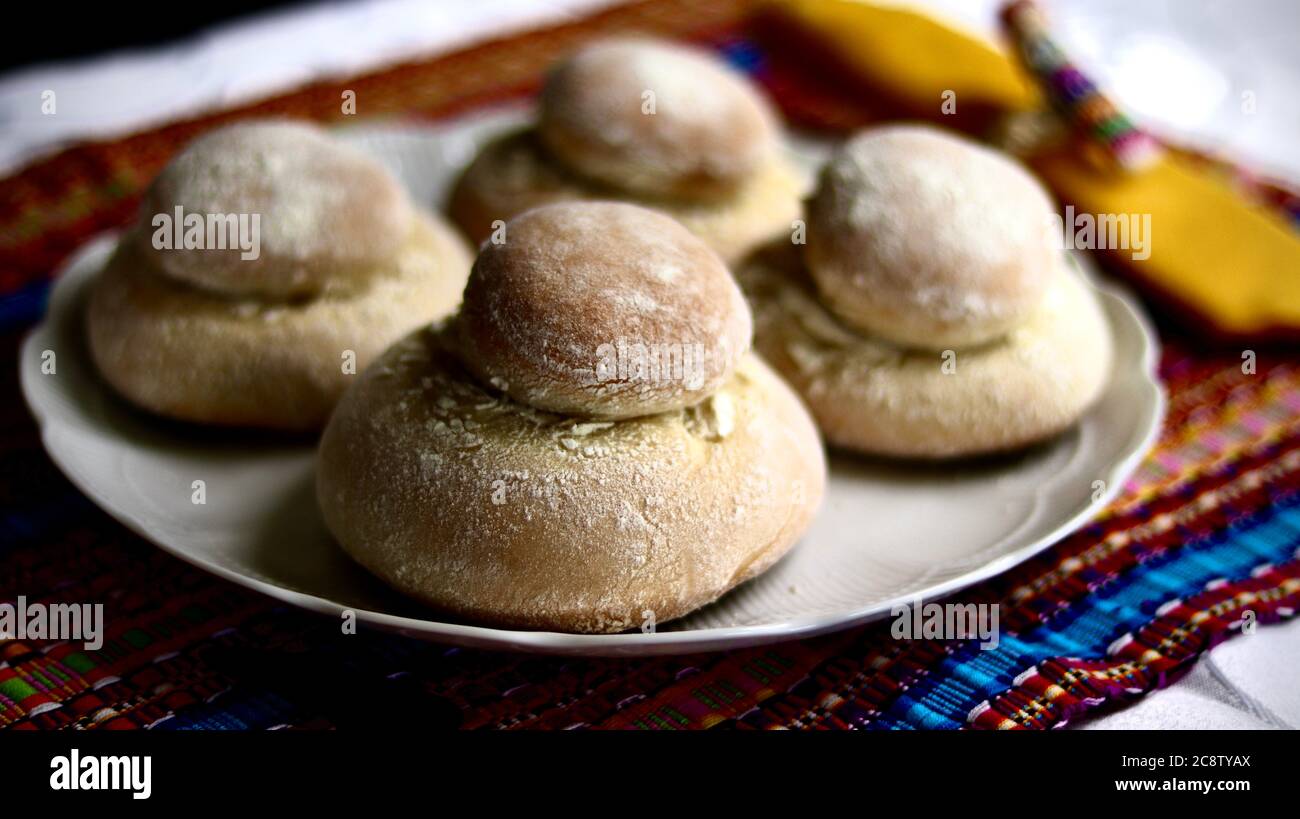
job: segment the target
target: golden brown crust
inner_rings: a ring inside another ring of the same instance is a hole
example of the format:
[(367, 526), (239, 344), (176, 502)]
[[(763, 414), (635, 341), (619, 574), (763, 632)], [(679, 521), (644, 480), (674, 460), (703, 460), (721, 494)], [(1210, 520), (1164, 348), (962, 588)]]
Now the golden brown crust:
[(791, 391), (757, 358), (747, 355), (728, 382), (703, 404), (688, 409), (622, 421), (588, 422), (537, 411), (480, 384), (462, 368), (443, 330), (418, 331), (387, 351), (343, 398), (321, 441), (317, 491), (326, 522), (346, 551), (372, 572), (406, 594), (457, 617), (498, 626), (576, 632), (612, 632), (680, 617), (771, 566), (805, 530), (823, 494), (826, 467), (812, 422)]
[(805, 175), (783, 156), (770, 157), (732, 194), (708, 202), (644, 196), (584, 179), (563, 168), (542, 149), (532, 128), (503, 134), (486, 145), (456, 181), (446, 207), (450, 217), (476, 244), (489, 238), (496, 222), (505, 222), (524, 211), (550, 203), (586, 200), (618, 200), (653, 208), (673, 217), (714, 249), (728, 263), (734, 262), (758, 245), (776, 235), (789, 234), (802, 209), (800, 199), (808, 185)]
[(91, 354), (104, 377), (119, 393), (143, 408), (172, 418), (206, 423), (292, 430), (321, 429), (341, 393), (358, 376), (345, 371), (345, 350), (355, 354), (355, 374), (388, 345), (414, 328), (451, 312), (457, 305), (470, 262), (468, 250), (450, 228), (429, 214), (414, 219), (407, 238), (394, 258), (367, 272), (365, 285), (345, 293), (329, 293), (306, 299), (282, 300), (218, 295), (178, 281), (157, 271), (152, 257), (133, 236), (126, 235), (93, 288), (86, 317)]
[(625, 418), (682, 408), (699, 402), (729, 378), (737, 360), (749, 349), (752, 326), (748, 307), (725, 265), (705, 244), (667, 216), (629, 204), (609, 202), (580, 202), (550, 205), (524, 213), (507, 223), (503, 243), (485, 242), (474, 264), (456, 323), (463, 361), (479, 379), (538, 409), (592, 418)]
[(573, 54), (550, 73), (541, 94), (538, 129), (542, 142), (561, 163), (581, 175), (628, 192), (648, 196), (694, 200), (724, 197), (736, 191), (778, 148), (776, 120), (769, 106), (744, 77), (702, 50), (655, 40), (618, 38), (597, 42)]

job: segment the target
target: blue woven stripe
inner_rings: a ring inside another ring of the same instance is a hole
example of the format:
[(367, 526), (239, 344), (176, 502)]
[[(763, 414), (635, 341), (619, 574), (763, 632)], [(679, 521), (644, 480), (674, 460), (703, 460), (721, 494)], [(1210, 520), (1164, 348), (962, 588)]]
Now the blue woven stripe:
[(1292, 498), (1255, 517), (1133, 568), (1045, 624), (1021, 636), (1002, 635), (997, 649), (981, 651), (975, 642), (965, 644), (933, 672), (900, 696), (872, 725), (872, 729), (952, 729), (964, 726), (968, 712), (981, 702), (1011, 687), (1015, 676), (1039, 662), (1054, 657), (1104, 657), (1107, 647), (1116, 639), (1150, 621), (1164, 602), (1201, 593), (1206, 583), (1219, 578), (1237, 579), (1247, 577), (1258, 564), (1291, 560), (1300, 541), (1300, 498)]
[(205, 703), (188, 708), (175, 716), (156, 725), (153, 730), (177, 731), (190, 730), (262, 730), (278, 725), (290, 723), (303, 716), (295, 706), (276, 694), (262, 691), (251, 692), (239, 691), (229, 691), (210, 703)]
[(13, 292), (0, 296), (0, 332), (35, 324), (44, 314), (51, 286), (50, 280), (40, 280)]
[(67, 491), (42, 497), (25, 508), (0, 508), (0, 558), (9, 550), (28, 545), (40, 539), (50, 540), (56, 532), (80, 521), (81, 516), (95, 512), (95, 507), (87, 498), (69, 486)]

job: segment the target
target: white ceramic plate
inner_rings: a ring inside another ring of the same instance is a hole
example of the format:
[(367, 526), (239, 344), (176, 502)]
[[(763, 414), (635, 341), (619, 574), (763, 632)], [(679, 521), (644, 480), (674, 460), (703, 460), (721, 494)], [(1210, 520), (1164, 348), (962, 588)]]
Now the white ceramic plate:
[[(471, 646), (553, 653), (627, 655), (714, 650), (823, 633), (886, 616), (895, 604), (947, 594), (1019, 564), (1079, 526), (1111, 499), (1157, 437), (1165, 405), (1155, 374), (1154, 335), (1128, 298), (1107, 288), (1098, 291), (1116, 338), (1116, 367), (1104, 397), (1076, 428), (1053, 442), (1017, 456), (955, 466), (917, 466), (832, 455), (829, 489), (821, 515), (799, 546), (773, 569), (703, 609), (652, 634), (582, 635), (507, 630), (436, 621), (356, 566), (333, 542), (320, 519), (313, 493), (314, 442), (199, 428), (162, 421), (130, 409), (99, 380), (86, 353), (80, 318), (87, 286), (111, 251), (113, 236), (91, 242), (72, 257), (55, 284), (47, 317), (28, 337), (21, 352), (21, 384), (51, 458), (78, 487), (116, 519), (179, 558), (271, 597), (336, 617), (350, 609), (364, 623), (416, 637)], [(440, 128), (374, 127), (348, 129), (344, 137), (375, 154), (400, 175), (419, 201), (438, 202), (459, 165), (468, 160), (483, 136), (503, 125), (497, 115)], [(206, 504), (192, 503), (195, 480), (205, 483)], [(54, 351), (55, 373), (42, 373), (43, 352)]]

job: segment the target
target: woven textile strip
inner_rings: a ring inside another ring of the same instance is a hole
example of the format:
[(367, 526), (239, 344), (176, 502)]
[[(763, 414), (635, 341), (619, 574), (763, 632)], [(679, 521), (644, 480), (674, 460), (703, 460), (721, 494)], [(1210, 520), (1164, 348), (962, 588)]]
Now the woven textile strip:
[(362, 115), (440, 118), (531, 90), (545, 64), (580, 41), (627, 26), (709, 42), (764, 83), (791, 120), (807, 126), (841, 131), (877, 116), (859, 95), (759, 25), (742, 23), (743, 6), (652, 0), (575, 23), (344, 81), (314, 86), (267, 102), (65, 152), (0, 183), (0, 380), (0, 600), (39, 602), (105, 601), (107, 634), (101, 651), (35, 641), (0, 641), (0, 725), (12, 728), (315, 728), (379, 723), (498, 728), (1046, 728), (1163, 685), (1246, 619), (1263, 624), (1294, 615), (1297, 592), (1296, 546), (1300, 544), (1300, 368), (1292, 355), (1261, 350), (1256, 374), (1243, 373), (1239, 351), (1203, 352), (1166, 327), (1161, 375), (1170, 394), (1170, 414), (1159, 445), (1103, 516), (1033, 560), (953, 598), (963, 603), (1000, 603), (1002, 642), (989, 652), (963, 642), (894, 641), (882, 625), (730, 653), (633, 660), (529, 657), (454, 649), (371, 632), (344, 638), (333, 620), (285, 608), (191, 568), (134, 537), (78, 494), (48, 461), (18, 395), (15, 362), (20, 335), (40, 315), (52, 270), (65, 255), (95, 233), (129, 220), (143, 184), (190, 137), (214, 125), (247, 115), (281, 114), (327, 120), (337, 114), (340, 89), (356, 89)]

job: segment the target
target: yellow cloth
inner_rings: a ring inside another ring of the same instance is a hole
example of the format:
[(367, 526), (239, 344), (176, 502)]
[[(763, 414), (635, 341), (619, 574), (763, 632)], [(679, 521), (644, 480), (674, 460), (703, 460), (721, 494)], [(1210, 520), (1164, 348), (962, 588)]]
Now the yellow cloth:
[[(1128, 253), (1114, 252), (1110, 258), (1226, 333), (1244, 335), (1275, 331), (1300, 332), (1300, 236), (1281, 214), (1245, 199), (1220, 172), (1172, 152), (1144, 171), (1126, 176), (1099, 171), (1082, 154), (1059, 151), (1026, 159), (1064, 204), (1071, 204), (1079, 214), (1151, 214), (1150, 258), (1136, 262)], [(1008, 113), (1039, 107), (1041, 97), (1015, 61), (982, 41), (914, 11), (845, 0), (775, 0), (776, 9), (826, 45), (839, 62), (858, 72), (867, 85), (885, 89), (911, 110), (944, 126), (961, 122), (942, 115), (940, 105), (945, 90), (955, 91), (958, 109), (972, 103), (992, 106)]]
[(1032, 80), (1013, 62), (985, 41), (957, 30), (937, 20), (903, 8), (835, 0), (779, 0), (774, 5), (780, 11), (793, 17), (805, 30), (816, 35), (846, 65), (858, 71), (869, 84), (886, 88), (914, 111), (930, 111), (938, 117), (945, 90), (955, 91), (958, 110), (968, 105), (991, 105), (1004, 110), (1023, 110), (1037, 107), (1041, 98)]
[(1211, 320), (1222, 333), (1240, 335), (1300, 329), (1300, 242), (1295, 229), (1273, 211), (1245, 201), (1221, 175), (1181, 155), (1168, 153), (1143, 173), (1131, 176), (1099, 174), (1076, 156), (1060, 153), (1035, 157), (1030, 164), (1063, 201), (1072, 203), (1079, 213), (1151, 213), (1150, 259), (1135, 262), (1117, 250), (1112, 257), (1138, 276), (1193, 311)]

